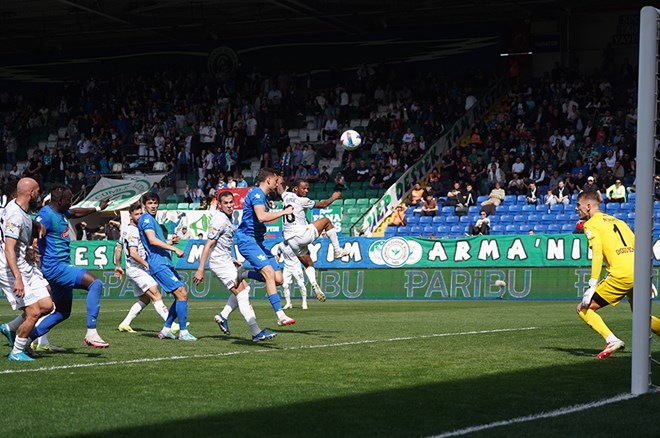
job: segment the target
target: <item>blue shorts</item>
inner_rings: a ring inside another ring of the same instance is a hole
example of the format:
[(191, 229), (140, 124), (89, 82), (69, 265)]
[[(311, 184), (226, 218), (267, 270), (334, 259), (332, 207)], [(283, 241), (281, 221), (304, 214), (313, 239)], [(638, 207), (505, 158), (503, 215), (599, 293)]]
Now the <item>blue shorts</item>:
[(152, 276), (165, 292), (169, 294), (181, 287), (185, 287), (185, 286), (179, 274), (171, 267), (165, 267), (156, 272), (149, 272)]
[(71, 300), (73, 297), (73, 288), (86, 289), (82, 285), (82, 279), (85, 273), (89, 271), (84, 268), (65, 264), (61, 264), (56, 267), (45, 272), (44, 273), (44, 277), (48, 282), (51, 288), (51, 295), (55, 301), (66, 300)]
[(258, 242), (253, 238), (241, 235), (237, 233), (237, 243), (238, 249), (241, 254), (250, 264), (254, 269), (259, 270), (269, 265), (272, 266), (275, 271), (280, 271), (280, 267), (276, 260), (275, 256), (270, 251), (264, 247), (263, 242)]

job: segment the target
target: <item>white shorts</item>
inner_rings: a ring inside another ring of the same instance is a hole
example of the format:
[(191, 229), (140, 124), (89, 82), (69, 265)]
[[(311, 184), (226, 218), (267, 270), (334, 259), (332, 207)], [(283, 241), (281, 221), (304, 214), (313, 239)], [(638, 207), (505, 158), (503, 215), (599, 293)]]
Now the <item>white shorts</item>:
[(137, 297), (143, 296), (145, 292), (153, 287), (158, 285), (151, 275), (146, 271), (142, 269), (135, 267), (127, 266), (126, 271), (127, 276), (133, 284), (134, 295)]
[(33, 269), (29, 272), (21, 274), (24, 286), (24, 297), (16, 297), (13, 289), (14, 285), (14, 276), (9, 268), (5, 267), (4, 269), (0, 269), (0, 287), (5, 294), (13, 310), (19, 310), (36, 303), (40, 300), (44, 298), (50, 297), (47, 287), (48, 283), (43, 277), (41, 271), (37, 269)]
[(291, 236), (287, 239), (285, 239), (286, 244), (290, 247), (296, 256), (302, 256), (309, 253), (308, 245), (312, 243), (317, 239), (319, 235), (317, 230), (314, 225), (310, 224), (303, 229), (295, 233), (295, 235)]
[(297, 283), (305, 284), (305, 280), (303, 275), (303, 271), (298, 267), (298, 269), (290, 269), (285, 265), (283, 272), (283, 285), (288, 285), (293, 284), (293, 280), (295, 279)]
[(225, 263), (209, 263), (209, 267), (219, 280), (224, 284), (227, 289), (231, 289), (238, 285), (236, 284), (237, 274), (237, 268), (233, 262), (229, 262)]

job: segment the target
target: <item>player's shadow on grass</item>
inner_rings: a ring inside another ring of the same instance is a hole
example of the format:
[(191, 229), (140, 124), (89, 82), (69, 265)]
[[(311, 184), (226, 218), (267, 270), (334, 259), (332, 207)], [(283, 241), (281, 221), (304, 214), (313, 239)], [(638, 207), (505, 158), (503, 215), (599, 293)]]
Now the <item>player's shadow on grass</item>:
[[(209, 410), (199, 414), (192, 412), (174, 418), (161, 416), (158, 423), (106, 426), (104, 431), (90, 432), (78, 435), (88, 437), (135, 437), (139, 438), (162, 437), (284, 437), (288, 438), (327, 437), (340, 437), (344, 438), (429, 436), (464, 428), (538, 414), (581, 403), (589, 403), (628, 392), (630, 360), (600, 361), (594, 358), (580, 363), (559, 361), (547, 366), (535, 366), (531, 364), (500, 363), (499, 372), (448, 380), (428, 374), (428, 378), (441, 379), (418, 384), (391, 385), (386, 375), (381, 377), (387, 389), (374, 390), (361, 389), (361, 378), (375, 379), (379, 376), (368, 369), (361, 370), (362, 375), (352, 375), (355, 370), (346, 372), (344, 379), (336, 382), (341, 394), (328, 395), (327, 383), (319, 379), (319, 385), (327, 389), (313, 397), (314, 380), (307, 381), (293, 391), (309, 391), (310, 397), (289, 402), (286, 394), (289, 388), (283, 389), (277, 401), (267, 405), (224, 407), (213, 411), (213, 401), (208, 401)], [(503, 424), (501, 428), (486, 432), (486, 436), (561, 436), (552, 429), (545, 431), (544, 426), (561, 424), (568, 431), (585, 422), (585, 413), (580, 412), (549, 420), (540, 420), (512, 427)], [(639, 417), (623, 417), (608, 426), (608, 436), (630, 436), (631, 427), (639, 427)], [(608, 410), (602, 407), (589, 412), (589, 424), (607, 413), (643, 409), (643, 399), (640, 404), (631, 406), (629, 401), (620, 402)], [(462, 365), (471, 373), (488, 370), (480, 364), (483, 359), (478, 351)], [(423, 365), (430, 368), (443, 368), (446, 364), (440, 357)], [(656, 425), (652, 423), (645, 425), (639, 436), (654, 436), (649, 428)], [(405, 365), (401, 371), (426, 373), (421, 368), (406, 370)], [(241, 395), (221, 394), (241, 401)], [(273, 374), (273, 384), (278, 380)], [(303, 412), (307, 415), (289, 414)]]
[[(584, 357), (595, 357), (603, 350), (597, 349), (569, 348), (550, 347), (542, 347), (542, 349), (555, 351), (569, 354), (573, 356)], [(626, 351), (619, 351), (614, 354), (610, 359), (625, 355)], [(629, 360), (629, 356), (625, 359)]]

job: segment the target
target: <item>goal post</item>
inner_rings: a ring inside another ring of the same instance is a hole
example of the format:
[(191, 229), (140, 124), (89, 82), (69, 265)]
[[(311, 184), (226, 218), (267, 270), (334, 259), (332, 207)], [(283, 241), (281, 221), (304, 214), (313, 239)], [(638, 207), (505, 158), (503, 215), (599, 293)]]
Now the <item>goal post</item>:
[(651, 303), (650, 296), (653, 261), (652, 244), (653, 226), (654, 175), (658, 96), (658, 50), (660, 10), (650, 6), (641, 8), (640, 16), (637, 126), (635, 233), (637, 237), (635, 243), (634, 282), (632, 337), (631, 393), (636, 395), (649, 392), (651, 387), (650, 358), (651, 347), (650, 330)]

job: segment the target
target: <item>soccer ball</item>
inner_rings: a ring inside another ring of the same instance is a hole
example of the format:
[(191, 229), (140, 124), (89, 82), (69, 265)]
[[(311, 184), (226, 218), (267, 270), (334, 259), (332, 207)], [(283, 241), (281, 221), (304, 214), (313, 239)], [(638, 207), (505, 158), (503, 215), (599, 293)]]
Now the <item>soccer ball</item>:
[(341, 143), (346, 150), (354, 150), (358, 148), (361, 144), (362, 140), (360, 134), (353, 130), (347, 130), (342, 133), (341, 138)]

